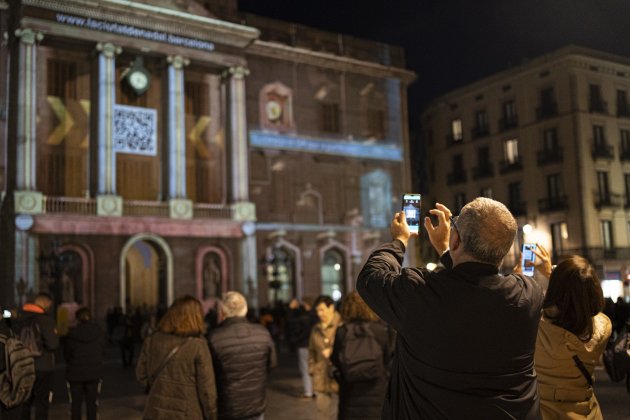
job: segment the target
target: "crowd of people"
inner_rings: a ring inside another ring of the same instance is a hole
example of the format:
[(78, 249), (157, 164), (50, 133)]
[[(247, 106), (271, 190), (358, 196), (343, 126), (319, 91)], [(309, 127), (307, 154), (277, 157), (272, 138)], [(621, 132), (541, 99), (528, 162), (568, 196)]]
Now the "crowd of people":
[[(630, 314), (627, 303), (605, 300), (596, 271), (588, 260), (577, 255), (562, 259), (554, 269), (548, 252), (540, 245), (536, 248), (537, 272), (549, 280), (545, 291), (535, 277), (523, 276), (520, 263), (509, 275), (500, 274), (501, 263), (512, 246), (518, 228), (515, 219), (504, 205), (488, 198), (476, 198), (455, 217), (448, 208), (438, 203), (424, 222), (430, 242), (440, 256), (443, 269), (431, 271), (402, 265), (409, 239), (418, 234), (410, 232), (403, 213), (396, 213), (390, 228), (393, 240), (377, 248), (369, 257), (357, 279), (356, 291), (345, 295), (340, 305), (327, 295), (262, 308), (256, 319), (244, 296), (235, 291), (226, 292), (211, 311), (204, 316), (201, 303), (190, 295), (179, 298), (168, 308), (137, 307), (125, 315), (120, 307), (109, 310), (104, 333), (85, 307), (76, 312), (77, 325), (60, 341), (50, 311), (53, 301), (43, 293), (22, 308), (11, 330), (0, 320), (0, 355), (9, 351), (2, 347), (2, 337), (14, 336), (27, 341), (27, 333), (35, 324), (34, 381), (30, 397), (13, 408), (0, 401), (0, 419), (30, 419), (32, 406), (37, 419), (47, 419), (57, 347), (63, 344), (72, 419), (80, 419), (84, 402), (88, 420), (97, 418), (97, 401), (102, 378), (102, 353), (107, 340), (120, 346), (122, 365), (135, 368), (136, 378), (147, 393), (144, 419), (265, 419), (268, 372), (277, 365), (277, 349), (286, 343), (288, 350), (296, 352), (303, 387), (298, 399), (315, 401), (317, 419), (519, 419), (604, 418), (593, 388), (593, 373), (611, 336), (623, 330)], [(10, 358), (0, 357), (0, 379), (9, 369)]]

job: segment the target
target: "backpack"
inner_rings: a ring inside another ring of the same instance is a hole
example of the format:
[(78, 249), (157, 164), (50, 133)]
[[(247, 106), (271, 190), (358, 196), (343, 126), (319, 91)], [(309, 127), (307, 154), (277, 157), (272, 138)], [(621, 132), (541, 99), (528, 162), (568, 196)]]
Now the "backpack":
[(611, 337), (604, 352), (603, 357), (605, 369), (610, 378), (613, 382), (618, 382), (624, 379), (626, 375), (630, 375), (630, 330), (627, 323), (617, 335), (615, 339)]
[(346, 334), (341, 346), (339, 357), (339, 368), (342, 380), (348, 383), (367, 381), (385, 377), (384, 357), (382, 348), (371, 329), (369, 323), (363, 322), (361, 323), (349, 323), (345, 324)]
[(4, 345), (4, 353), (6, 369), (0, 375), (0, 402), (8, 408), (10, 408), (21, 404), (29, 398), (35, 381), (35, 367), (34, 360), (29, 349), (25, 347), (21, 341), (12, 334), (8, 336), (0, 333), (0, 344)]
[(30, 350), (33, 357), (38, 357), (42, 355), (44, 350), (43, 340), (41, 330), (39, 325), (33, 316), (19, 322), (19, 338), (25, 347)]

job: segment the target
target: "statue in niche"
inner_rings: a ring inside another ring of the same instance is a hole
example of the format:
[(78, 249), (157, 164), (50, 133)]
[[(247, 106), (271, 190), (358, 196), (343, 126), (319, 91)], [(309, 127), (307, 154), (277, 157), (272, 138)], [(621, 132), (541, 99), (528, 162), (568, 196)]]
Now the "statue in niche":
[(218, 255), (210, 252), (204, 259), (203, 272), (202, 271), (203, 281), (203, 293), (204, 299), (215, 298), (221, 298), (221, 272), (220, 261)]

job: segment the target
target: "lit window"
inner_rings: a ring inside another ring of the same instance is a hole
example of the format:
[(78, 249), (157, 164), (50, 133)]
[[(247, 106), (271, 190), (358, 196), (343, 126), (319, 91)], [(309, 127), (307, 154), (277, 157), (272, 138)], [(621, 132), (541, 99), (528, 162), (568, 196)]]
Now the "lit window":
[(602, 220), (600, 223), (601, 237), (604, 250), (613, 250), (613, 238), (612, 225), (612, 221), (608, 220)]
[(463, 139), (462, 123), (461, 119), (453, 119), (451, 125), (451, 132), (453, 141), (462, 141)]
[(519, 159), (518, 146), (518, 139), (514, 138), (515, 139), (509, 139), (504, 142), (504, 149), (505, 159), (507, 163), (512, 164), (517, 163)]

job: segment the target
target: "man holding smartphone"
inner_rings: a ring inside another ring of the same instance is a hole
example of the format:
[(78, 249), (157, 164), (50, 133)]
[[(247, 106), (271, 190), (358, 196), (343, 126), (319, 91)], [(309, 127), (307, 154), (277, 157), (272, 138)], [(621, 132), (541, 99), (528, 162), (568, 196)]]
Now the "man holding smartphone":
[(533, 355), (543, 299), (542, 289), (532, 278), (517, 274), (504, 276), (499, 274), (499, 267), (512, 246), (517, 230), (516, 220), (502, 203), (486, 198), (477, 198), (463, 208), (459, 217), (454, 217), (446, 206), (439, 204), (430, 213), (439, 219), (436, 227), (428, 217), (423, 221), (431, 243), (440, 256), (445, 269), (436, 273), (422, 268), (401, 268), (409, 238), (418, 234), (410, 232), (403, 211), (396, 214), (390, 227), (393, 240), (377, 248), (369, 258), (358, 277), (356, 288), (368, 305), (398, 332), (397, 342), (388, 391), (383, 408), (383, 419), (540, 419)]

